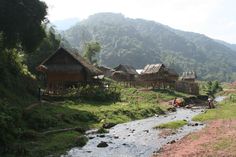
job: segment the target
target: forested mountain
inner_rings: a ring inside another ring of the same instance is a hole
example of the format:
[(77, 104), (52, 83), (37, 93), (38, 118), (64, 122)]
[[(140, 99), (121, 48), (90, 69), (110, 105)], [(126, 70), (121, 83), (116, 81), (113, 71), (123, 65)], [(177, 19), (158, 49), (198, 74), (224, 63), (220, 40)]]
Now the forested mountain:
[(90, 41), (96, 41), (100, 42), (102, 49), (99, 58), (100, 64), (106, 65), (112, 67), (116, 66), (119, 64), (129, 64), (137, 68), (143, 68), (146, 64), (157, 63), (162, 63), (175, 69), (180, 73), (189, 70), (193, 70), (197, 72), (199, 79), (218, 80), (223, 81), (230, 81), (236, 79), (236, 62), (234, 61), (236, 58), (236, 52), (232, 49), (223, 44), (204, 35), (196, 33), (180, 31), (161, 24), (156, 22), (139, 19), (132, 19), (124, 17), (122, 14), (106, 13), (101, 13), (90, 16), (88, 19), (82, 21), (62, 34), (72, 46), (82, 50), (84, 44)]
[(218, 42), (221, 44), (222, 44), (232, 49), (232, 50), (236, 51), (236, 44), (232, 44), (225, 42), (221, 40), (215, 40)]

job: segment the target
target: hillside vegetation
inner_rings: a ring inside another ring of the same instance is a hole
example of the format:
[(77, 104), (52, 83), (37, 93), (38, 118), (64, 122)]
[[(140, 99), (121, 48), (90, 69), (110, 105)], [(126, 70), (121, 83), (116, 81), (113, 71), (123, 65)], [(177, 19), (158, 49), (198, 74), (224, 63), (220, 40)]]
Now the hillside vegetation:
[(122, 14), (104, 13), (100, 13), (91, 16), (63, 33), (64, 38), (74, 47), (82, 50), (85, 43), (92, 41), (98, 41), (102, 47), (99, 59), (100, 63), (112, 67), (116, 66), (119, 64), (129, 64), (137, 68), (143, 68), (146, 64), (157, 63), (163, 63), (168, 66), (175, 69), (180, 73), (189, 70), (196, 70), (199, 79), (209, 80), (230, 81), (236, 79), (236, 64), (234, 60), (236, 57), (236, 52), (231, 49), (232, 45), (228, 47), (230, 44), (220, 42), (212, 39), (204, 35), (200, 34), (176, 30), (156, 22), (139, 19), (135, 19), (125, 18)]

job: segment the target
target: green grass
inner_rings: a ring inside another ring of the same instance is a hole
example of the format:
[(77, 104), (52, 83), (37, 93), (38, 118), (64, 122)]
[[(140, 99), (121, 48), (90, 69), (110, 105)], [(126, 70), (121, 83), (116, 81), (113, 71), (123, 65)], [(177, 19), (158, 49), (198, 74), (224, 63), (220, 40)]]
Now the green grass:
[(135, 88), (131, 88), (127, 89), (121, 89), (121, 101), (123, 101), (133, 103), (141, 103), (139, 102), (146, 103), (157, 103), (163, 101), (168, 101), (173, 99), (176, 97), (187, 97), (191, 96), (191, 95), (175, 91), (169, 90), (159, 89), (147, 91), (141, 91)]
[(106, 122), (117, 123), (122, 123), (133, 120), (152, 116), (155, 114), (164, 114), (164, 106), (163, 109), (160, 105), (156, 104), (151, 104), (143, 103), (133, 104), (122, 102), (112, 103), (108, 105), (109, 104), (102, 104), (96, 105), (93, 103), (87, 103), (65, 102), (63, 106), (72, 110), (85, 111), (90, 113), (99, 119), (99, 122), (94, 123), (96, 127), (97, 126), (101, 126), (102, 123), (108, 123)]
[(187, 121), (181, 120), (178, 120), (174, 121), (166, 123), (161, 124), (155, 127), (157, 129), (178, 129), (187, 124)]
[(159, 90), (154, 90), (157, 94), (158, 95), (158, 99), (161, 99), (163, 101), (168, 101), (174, 99), (176, 97), (181, 97), (181, 98), (193, 96), (188, 94), (187, 94), (171, 90), (157, 89)]
[(206, 112), (198, 115), (194, 117), (193, 118), (194, 121), (205, 121), (221, 119), (227, 119), (236, 118), (236, 103), (230, 102), (231, 101), (226, 101), (226, 103), (221, 103), (214, 109), (207, 110)]
[[(67, 150), (78, 145), (78, 143), (77, 138), (80, 137), (80, 133), (79, 133), (75, 131), (70, 131), (68, 132), (58, 133), (56, 134), (48, 135), (39, 139), (40, 140), (31, 141), (28, 145), (27, 147), (29, 151), (29, 156), (33, 156), (38, 157), (49, 155), (55, 156), (59, 156), (64, 153)], [(86, 144), (86, 141), (82, 141), (80, 142), (85, 142)]]

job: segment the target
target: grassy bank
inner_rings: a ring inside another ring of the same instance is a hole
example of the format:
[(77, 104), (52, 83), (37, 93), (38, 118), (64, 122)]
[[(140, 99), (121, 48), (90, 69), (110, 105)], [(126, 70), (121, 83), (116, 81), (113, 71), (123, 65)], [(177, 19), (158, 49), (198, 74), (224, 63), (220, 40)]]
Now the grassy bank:
[(187, 124), (187, 121), (181, 120), (178, 120), (174, 121), (166, 123), (161, 124), (155, 127), (157, 129), (178, 129)]
[(207, 121), (211, 120), (226, 119), (235, 119), (236, 117), (236, 103), (230, 100), (227, 100), (223, 102), (218, 104), (216, 108), (214, 109), (207, 110), (206, 112), (201, 114), (194, 117), (193, 118), (194, 121)]

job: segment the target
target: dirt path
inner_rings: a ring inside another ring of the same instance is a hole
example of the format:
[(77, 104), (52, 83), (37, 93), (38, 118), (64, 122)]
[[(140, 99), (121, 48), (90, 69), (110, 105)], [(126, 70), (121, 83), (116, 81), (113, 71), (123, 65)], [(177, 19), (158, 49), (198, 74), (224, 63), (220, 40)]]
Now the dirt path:
[(152, 156), (155, 157), (206, 157), (204, 156), (211, 157), (236, 157), (236, 120), (216, 120), (218, 121), (213, 121), (209, 123), (208, 123), (207, 127), (200, 131), (191, 134), (185, 137), (181, 140), (175, 143), (167, 145), (161, 150), (160, 154)]

